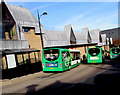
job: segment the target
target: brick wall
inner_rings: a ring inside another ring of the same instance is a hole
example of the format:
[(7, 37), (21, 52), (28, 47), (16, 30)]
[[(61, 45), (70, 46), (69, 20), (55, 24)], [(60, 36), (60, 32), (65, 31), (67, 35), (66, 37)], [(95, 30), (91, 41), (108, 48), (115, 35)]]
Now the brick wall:
[(35, 30), (34, 29), (30, 29), (30, 33), (25, 33), (24, 31), (24, 34), (26, 38), (28, 41), (30, 48), (34, 48), (38, 50), (40, 50), (40, 54), (41, 56), (42, 46), (40, 35), (35, 35), (35, 32), (34, 34)]

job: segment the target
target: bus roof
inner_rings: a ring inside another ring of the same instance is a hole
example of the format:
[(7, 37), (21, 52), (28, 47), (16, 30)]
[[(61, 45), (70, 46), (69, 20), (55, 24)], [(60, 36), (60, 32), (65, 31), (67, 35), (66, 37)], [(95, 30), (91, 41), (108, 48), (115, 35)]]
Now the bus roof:
[(101, 47), (90, 47), (88, 48), (87, 49), (99, 48), (103, 48)]
[(44, 50), (57, 49), (64, 51), (69, 50), (71, 51), (69, 52), (80, 52), (80, 50), (74, 49), (69, 49), (57, 48), (45, 48), (47, 49), (42, 49)]
[(47, 48), (42, 50), (46, 50), (57, 49), (63, 51), (69, 51), (69, 49), (57, 48)]

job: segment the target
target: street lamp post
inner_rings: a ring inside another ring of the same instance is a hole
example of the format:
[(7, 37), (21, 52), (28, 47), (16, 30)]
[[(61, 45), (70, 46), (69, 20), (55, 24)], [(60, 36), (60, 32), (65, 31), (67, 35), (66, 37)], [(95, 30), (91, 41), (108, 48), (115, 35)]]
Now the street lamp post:
[(41, 27), (41, 23), (40, 20), (41, 16), (46, 15), (47, 15), (47, 12), (43, 12), (40, 16), (39, 13), (39, 11), (37, 9), (38, 19), (40, 32), (40, 36), (42, 45), (42, 50), (44, 48), (43, 39)]

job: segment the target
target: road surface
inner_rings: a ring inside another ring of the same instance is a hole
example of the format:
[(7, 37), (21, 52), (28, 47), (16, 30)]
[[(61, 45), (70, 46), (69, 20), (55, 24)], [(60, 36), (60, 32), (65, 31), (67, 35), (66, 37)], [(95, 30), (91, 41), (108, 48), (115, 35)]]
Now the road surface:
[(82, 93), (85, 95), (92, 95), (92, 94), (96, 95), (105, 93), (106, 90), (106, 93), (120, 93), (117, 87), (118, 86), (120, 85), (120, 81), (119, 83), (120, 77), (120, 62), (117, 61), (117, 62), (110, 64), (82, 64), (77, 67), (70, 70), (69, 71), (61, 72), (54, 73), (50, 72), (49, 73), (39, 72), (16, 78), (14, 78), (10, 80), (3, 80), (2, 83), (2, 93), (14, 94), (21, 93), (27, 95), (67, 95), (76, 93), (80, 93), (77, 95), (81, 95), (79, 94)]

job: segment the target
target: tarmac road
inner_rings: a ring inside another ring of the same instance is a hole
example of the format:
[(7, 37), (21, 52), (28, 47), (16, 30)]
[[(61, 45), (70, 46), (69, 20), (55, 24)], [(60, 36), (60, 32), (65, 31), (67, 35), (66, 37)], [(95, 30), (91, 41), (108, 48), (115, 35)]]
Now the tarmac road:
[[(25, 76), (19, 78), (15, 78), (10, 80), (3, 80), (2, 83), (2, 93), (14, 94), (20, 93), (28, 95), (66, 95), (77, 93), (84, 93), (84, 95), (90, 95), (94, 94), (94, 95), (102, 93), (102, 91), (107, 90), (106, 88), (111, 87), (112, 86), (108, 84), (113, 84), (114, 86), (115, 89), (115, 85), (114, 84), (119, 84), (118, 81), (119, 83), (118, 79), (120, 79), (120, 69), (118, 63), (117, 65), (113, 64), (81, 64), (81, 65), (68, 71), (55, 73), (45, 73), (41, 71), (41, 72), (36, 73)], [(118, 83), (114, 83), (114, 81), (116, 82)], [(111, 89), (113, 88), (109, 88)]]

